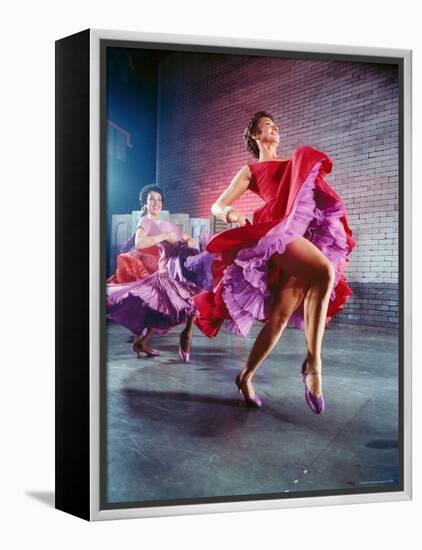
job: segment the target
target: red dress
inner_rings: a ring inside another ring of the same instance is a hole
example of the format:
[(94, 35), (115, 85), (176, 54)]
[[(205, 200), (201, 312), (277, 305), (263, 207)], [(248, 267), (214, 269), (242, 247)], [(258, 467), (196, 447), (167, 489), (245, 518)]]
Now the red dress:
[[(314, 243), (331, 262), (335, 269), (335, 281), (327, 313), (327, 322), (331, 321), (332, 316), (343, 309), (345, 301), (352, 293), (343, 274), (350, 253), (356, 244), (347, 221), (346, 209), (341, 199), (327, 183), (324, 178), (331, 170), (333, 161), (325, 154), (307, 145), (296, 149), (289, 161), (265, 161), (248, 165), (252, 174), (249, 190), (258, 194), (266, 203), (254, 212), (252, 224), (228, 230), (214, 236), (207, 245), (207, 251), (219, 254), (212, 265), (215, 286), (212, 291), (202, 292), (193, 298), (199, 313), (195, 323), (209, 337), (215, 336), (225, 320), (227, 328), (236, 334), (246, 336), (255, 320), (266, 321), (270, 314), (273, 298), (272, 291), (280, 275), (280, 270), (270, 261), (273, 254), (282, 254), (289, 243), (302, 235)], [(304, 328), (303, 302), (289, 320), (289, 326)]]
[(132, 251), (120, 254), (117, 256), (115, 273), (107, 279), (107, 283), (112, 284), (120, 284), (132, 282), (143, 279), (148, 276), (157, 271), (160, 254), (160, 248), (155, 244), (154, 246), (140, 250), (136, 249)]

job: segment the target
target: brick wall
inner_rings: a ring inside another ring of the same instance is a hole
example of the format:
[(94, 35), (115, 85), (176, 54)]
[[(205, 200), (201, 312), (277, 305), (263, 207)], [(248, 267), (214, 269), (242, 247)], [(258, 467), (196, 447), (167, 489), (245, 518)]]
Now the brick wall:
[[(209, 216), (210, 206), (242, 165), (253, 160), (244, 149), (242, 137), (245, 124), (255, 111), (263, 109), (272, 113), (280, 127), (280, 156), (290, 156), (292, 150), (299, 145), (308, 144), (324, 151), (332, 158), (334, 166), (328, 181), (344, 200), (358, 246), (353, 253), (346, 273), (355, 294), (341, 314), (333, 322), (389, 327), (397, 325), (398, 239), (398, 86), (396, 68), (388, 65), (202, 54), (175, 53), (160, 62), (159, 81), (157, 156), (157, 181), (166, 191), (166, 205), (172, 212), (187, 212), (193, 216)], [(247, 214), (262, 203), (253, 193), (247, 193), (234, 205)]]

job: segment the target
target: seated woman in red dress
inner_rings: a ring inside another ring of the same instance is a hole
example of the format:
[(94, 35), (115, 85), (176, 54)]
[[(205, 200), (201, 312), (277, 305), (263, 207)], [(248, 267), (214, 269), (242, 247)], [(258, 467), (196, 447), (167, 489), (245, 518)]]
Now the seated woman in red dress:
[[(342, 310), (345, 301), (352, 293), (343, 274), (349, 255), (355, 244), (347, 221), (346, 210), (339, 196), (329, 186), (323, 177), (331, 171), (332, 163), (326, 154), (306, 145), (293, 150), (291, 158), (278, 158), (279, 132), (272, 115), (262, 111), (255, 114), (245, 130), (245, 139), (248, 149), (258, 161), (242, 167), (212, 207), (212, 214), (228, 223), (236, 223), (240, 226), (212, 237), (206, 249), (219, 255), (213, 264), (214, 290), (195, 295), (194, 302), (200, 314), (195, 324), (209, 337), (215, 336), (223, 322), (235, 334), (246, 336), (255, 320), (266, 322), (256, 339), (244, 368), (236, 377), (236, 384), (249, 407), (260, 407), (262, 403), (253, 388), (252, 381), (254, 374), (277, 343), (287, 325), (304, 328), (308, 354), (301, 367), (307, 404), (316, 415), (323, 412), (321, 348), (325, 326), (335, 313)], [(248, 190), (258, 194), (266, 203), (253, 213), (253, 223), (249, 224), (242, 213), (229, 206)]]

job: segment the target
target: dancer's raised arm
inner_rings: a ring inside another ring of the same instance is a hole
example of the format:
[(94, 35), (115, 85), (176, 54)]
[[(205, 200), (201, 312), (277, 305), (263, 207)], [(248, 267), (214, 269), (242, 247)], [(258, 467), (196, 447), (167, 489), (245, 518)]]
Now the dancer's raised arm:
[(244, 193), (248, 188), (252, 176), (249, 166), (245, 165), (240, 169), (224, 192), (219, 197), (216, 202), (212, 205), (211, 210), (212, 214), (226, 223), (237, 223), (241, 226), (246, 225), (246, 217), (241, 213), (233, 209), (230, 205)]

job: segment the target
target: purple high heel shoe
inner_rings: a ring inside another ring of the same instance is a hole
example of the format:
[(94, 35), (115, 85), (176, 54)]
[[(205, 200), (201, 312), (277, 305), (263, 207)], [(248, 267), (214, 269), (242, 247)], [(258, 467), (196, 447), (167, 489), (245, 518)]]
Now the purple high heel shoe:
[(179, 355), (182, 361), (186, 363), (188, 363), (190, 360), (190, 352), (187, 352), (183, 350), (181, 341), (182, 337), (182, 333), (180, 333), (179, 340)]
[(319, 373), (313, 372), (306, 372), (306, 366), (307, 358), (303, 363), (301, 368), (301, 372), (303, 380), (305, 387), (305, 398), (306, 402), (313, 413), (318, 414), (322, 414), (325, 409), (325, 404), (324, 399), (322, 394), (318, 397), (311, 393), (306, 384), (306, 377), (309, 375), (315, 375)]
[(241, 371), (236, 375), (235, 383), (240, 393), (242, 393), (245, 400), (246, 406), (252, 408), (258, 408), (262, 407), (262, 402), (260, 398), (256, 395), (254, 397), (250, 397), (247, 393), (246, 389), (243, 386), (247, 384), (247, 381), (242, 381)]

